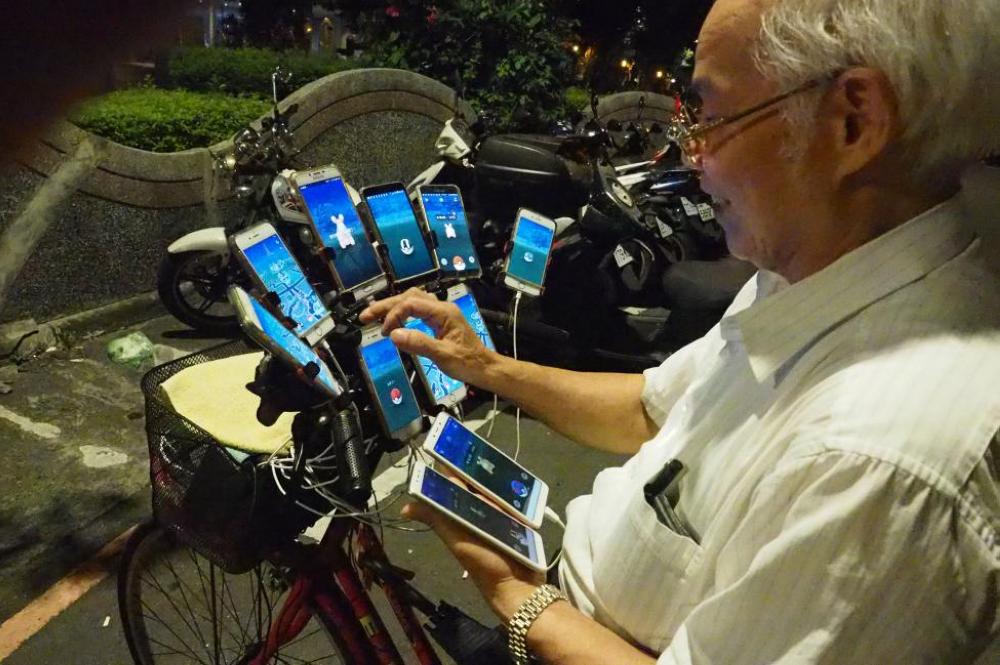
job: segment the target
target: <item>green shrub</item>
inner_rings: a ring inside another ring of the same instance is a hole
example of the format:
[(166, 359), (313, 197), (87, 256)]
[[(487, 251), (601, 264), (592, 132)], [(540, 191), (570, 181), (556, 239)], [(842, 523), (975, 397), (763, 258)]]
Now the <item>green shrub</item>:
[(590, 102), (590, 94), (586, 89), (578, 87), (569, 87), (564, 92), (564, 99), (568, 108), (575, 110), (583, 110), (589, 108)]
[(244, 126), (267, 112), (270, 108), (268, 102), (256, 99), (231, 97), (226, 95), (164, 90), (146, 87), (113, 92), (85, 103), (75, 111), (71, 120), (84, 129), (128, 146), (156, 152), (171, 152), (200, 147), (206, 147), (230, 137)]
[(292, 71), (291, 87), (295, 89), (329, 74), (360, 67), (359, 61), (330, 54), (308, 54), (298, 51), (282, 52), (256, 48), (239, 48), (235, 49), (194, 47), (178, 49), (169, 56), (162, 86), (170, 88), (178, 88), (200, 92), (217, 92), (261, 98), (270, 98), (272, 93), (271, 74), (277, 65)]

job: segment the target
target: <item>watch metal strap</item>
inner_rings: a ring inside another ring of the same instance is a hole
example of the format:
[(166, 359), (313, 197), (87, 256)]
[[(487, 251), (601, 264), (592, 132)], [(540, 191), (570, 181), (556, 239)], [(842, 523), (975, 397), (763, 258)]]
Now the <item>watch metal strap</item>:
[(527, 665), (529, 661), (526, 643), (526, 636), (530, 627), (544, 609), (557, 600), (566, 600), (565, 595), (556, 587), (550, 584), (543, 584), (536, 589), (511, 617), (508, 623), (509, 641), (509, 649), (514, 665)]

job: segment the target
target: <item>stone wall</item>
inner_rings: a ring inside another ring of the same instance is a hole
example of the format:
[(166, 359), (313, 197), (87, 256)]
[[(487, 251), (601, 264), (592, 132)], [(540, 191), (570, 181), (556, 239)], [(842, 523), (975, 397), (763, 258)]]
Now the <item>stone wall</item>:
[[(213, 176), (211, 152), (227, 151), (229, 140), (208, 148), (165, 154), (132, 149), (85, 132), (66, 122), (60, 122), (35, 148), (31, 156), (0, 171), (0, 231), (29, 209), (53, 216), (53, 223), (13, 286), (0, 322), (32, 317), (40, 322), (91, 308), (154, 289), (156, 270), (168, 244), (191, 230), (224, 223), (241, 212), (224, 182)], [(444, 121), (453, 115), (454, 93), (450, 88), (420, 75), (398, 70), (373, 69), (341, 72), (306, 85), (282, 101), (282, 109), (296, 102), (300, 109), (291, 121), (297, 146), (304, 148), (296, 161), (301, 168), (335, 162), (355, 186), (410, 179), (434, 160), (433, 143)], [(86, 151), (95, 153), (84, 170), (74, 169), (73, 181), (60, 183), (67, 165)], [(474, 115), (466, 105), (463, 112), (470, 118)]]

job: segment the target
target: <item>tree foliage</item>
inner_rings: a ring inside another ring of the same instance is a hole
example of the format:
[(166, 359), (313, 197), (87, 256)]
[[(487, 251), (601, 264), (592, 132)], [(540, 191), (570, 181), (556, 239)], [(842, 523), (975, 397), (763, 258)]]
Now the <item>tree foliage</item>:
[(557, 119), (567, 112), (564, 91), (572, 76), (569, 50), (574, 24), (569, 20), (554, 14), (552, 3), (540, 0), (391, 0), (382, 10), (365, 13), (360, 25), (367, 57), (381, 66), (409, 69), (463, 89), (468, 100), (478, 112), (486, 112), (496, 118), (500, 128), (510, 129), (523, 124), (523, 118), (530, 117), (541, 123)]

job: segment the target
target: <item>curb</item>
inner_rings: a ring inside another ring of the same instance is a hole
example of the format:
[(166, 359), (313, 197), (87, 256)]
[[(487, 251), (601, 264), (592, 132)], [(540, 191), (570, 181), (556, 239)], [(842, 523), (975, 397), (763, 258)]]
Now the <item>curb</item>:
[(28, 357), (40, 351), (44, 351), (51, 347), (68, 348), (78, 341), (118, 330), (168, 314), (160, 302), (156, 291), (152, 291), (106, 305), (39, 324), (30, 318), (0, 325), (0, 359), (11, 358), (15, 359)]

